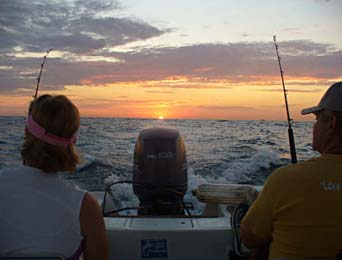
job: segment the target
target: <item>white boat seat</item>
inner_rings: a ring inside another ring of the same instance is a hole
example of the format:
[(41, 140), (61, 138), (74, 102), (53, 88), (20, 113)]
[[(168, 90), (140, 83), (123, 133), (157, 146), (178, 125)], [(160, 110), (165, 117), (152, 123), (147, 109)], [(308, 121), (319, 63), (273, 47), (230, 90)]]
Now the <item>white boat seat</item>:
[(255, 187), (250, 185), (230, 184), (219, 184), (205, 183), (207, 184), (202, 184), (197, 187), (197, 189), (192, 190), (192, 194), (197, 197), (199, 201), (209, 204), (220, 204), (229, 205), (234, 207), (242, 203), (245, 203), (249, 205), (254, 201), (257, 196), (258, 192)]

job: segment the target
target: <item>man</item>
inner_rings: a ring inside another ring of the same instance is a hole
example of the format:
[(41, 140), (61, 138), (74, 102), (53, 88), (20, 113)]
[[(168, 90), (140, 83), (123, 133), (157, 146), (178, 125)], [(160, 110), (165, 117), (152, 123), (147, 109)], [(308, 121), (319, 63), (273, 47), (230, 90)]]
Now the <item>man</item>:
[(278, 169), (269, 176), (260, 194), (243, 219), (240, 230), (242, 241), (248, 248), (261, 250), (269, 247), (269, 259), (280, 258), (335, 258), (342, 247), (342, 82), (337, 82), (329, 88), (317, 106), (302, 110), (302, 114), (313, 113), (316, 117), (316, 121), (313, 127), (313, 150), (318, 151), (322, 156), (297, 164), (285, 166)]

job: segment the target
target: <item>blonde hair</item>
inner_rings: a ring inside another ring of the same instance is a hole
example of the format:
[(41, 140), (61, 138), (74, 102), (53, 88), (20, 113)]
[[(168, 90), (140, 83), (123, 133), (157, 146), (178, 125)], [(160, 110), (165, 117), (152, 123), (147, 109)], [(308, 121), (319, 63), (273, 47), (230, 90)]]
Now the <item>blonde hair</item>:
[[(72, 136), (78, 129), (80, 124), (80, 116), (77, 107), (64, 95), (43, 95), (30, 103), (29, 112), (35, 121), (49, 133), (58, 136), (68, 138)], [(56, 145), (52, 145), (42, 141), (35, 137), (25, 128), (25, 140), (21, 150), (21, 154), (24, 164), (40, 169), (47, 173), (61, 171), (74, 171), (79, 160), (79, 157), (73, 144), (70, 144), (66, 147)]]

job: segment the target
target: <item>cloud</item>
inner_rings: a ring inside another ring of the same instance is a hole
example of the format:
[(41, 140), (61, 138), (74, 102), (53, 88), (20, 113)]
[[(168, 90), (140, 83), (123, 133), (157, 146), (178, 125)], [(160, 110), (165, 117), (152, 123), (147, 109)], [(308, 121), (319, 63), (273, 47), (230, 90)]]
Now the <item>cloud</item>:
[[(2, 62), (0, 72), (0, 92), (16, 91), (18, 89), (34, 89), (43, 54), (36, 56), (51, 47), (57, 48), (59, 55), (49, 56), (41, 83), (45, 89), (62, 89), (66, 85), (128, 85), (133, 83), (144, 88), (163, 88), (167, 91), (172, 91), (177, 88), (207, 89), (228, 88), (235, 86), (258, 85), (263, 86), (279, 84), (279, 71), (273, 42), (244, 42), (188, 45), (179, 47), (152, 47), (138, 48), (128, 51), (113, 51), (112, 47), (140, 40), (145, 40), (167, 33), (170, 29), (160, 29), (137, 19), (128, 18), (118, 14), (121, 8), (117, 2), (95, 1), (41, 1), (5, 0), (0, 2), (0, 57)], [(342, 51), (331, 44), (315, 42), (307, 40), (295, 40), (278, 43), (287, 85), (328, 85), (332, 79), (342, 78)], [(34, 51), (35, 55), (22, 54)]]
[(284, 28), (283, 31), (286, 33), (291, 33), (293, 35), (298, 35), (296, 36), (305, 35), (305, 30), (302, 29), (304, 28), (290, 27), (286, 27), (288, 28)]
[(311, 55), (316, 56), (326, 55), (326, 54), (340, 51), (342, 51), (337, 49), (337, 48), (330, 44), (313, 42), (308, 40), (294, 40), (290, 41), (285, 41), (277, 44), (279, 45), (280, 51), (282, 55), (293, 56), (299, 56), (297, 55), (307, 56)]
[[(269, 77), (275, 77), (278, 83), (279, 75), (278, 66), (274, 52), (274, 47), (272, 43), (255, 42), (251, 43), (209, 44), (186, 46), (175, 48), (165, 48), (143, 49), (135, 52), (119, 53), (102, 53), (101, 55), (113, 56), (125, 62), (109, 65), (104, 63), (96, 64), (97, 70), (101, 70), (102, 77), (94, 77), (91, 72), (87, 73), (89, 80), (94, 84), (108, 84), (118, 82), (126, 82), (133, 81), (145, 87), (191, 88), (215, 88), (225, 81), (228, 88), (230, 84), (261, 82), (260, 85)], [(296, 77), (310, 77), (314, 80), (335, 78), (341, 76), (339, 72), (342, 67), (341, 60), (342, 52), (335, 50), (334, 46), (306, 41), (294, 41), (293, 44), (286, 42), (281, 44), (283, 67), (287, 76)], [(91, 70), (92, 63), (85, 65), (85, 70)]]
[(97, 1), (93, 0), (89, 1), (38, 1), (34, 0), (30, 1), (20, 0), (5, 0), (0, 2), (0, 36), (1, 40), (0, 47), (1, 52), (7, 52), (13, 48), (19, 46), (25, 51), (40, 52), (49, 48), (53, 48), (62, 51), (77, 53), (93, 53), (105, 47), (112, 47), (139, 40), (145, 40), (152, 37), (158, 36), (166, 32), (137, 19), (113, 17), (116, 11), (121, 10), (117, 1)]
[(186, 101), (179, 101), (167, 99), (140, 100), (136, 99), (137, 100), (125, 100), (118, 98), (109, 99), (103, 98), (104, 99), (94, 98), (96, 99), (87, 100), (83, 100), (78, 103), (78, 104), (88, 108), (106, 108), (108, 109), (112, 107), (116, 107), (139, 108), (153, 108), (158, 107), (156, 108), (165, 107), (173, 107), (182, 106), (188, 102)]
[(209, 105), (205, 106), (201, 105), (203, 106), (197, 106), (197, 108), (212, 110), (236, 110), (241, 111), (252, 110), (256, 109), (254, 107), (238, 106), (213, 106)]
[(322, 4), (327, 3), (333, 1), (331, 0), (313, 0), (317, 3)]
[[(319, 89), (287, 89), (288, 92), (303, 93), (315, 93), (320, 92), (323, 90)], [(283, 92), (283, 89), (279, 88), (280, 89), (260, 89), (256, 91), (269, 92)]]
[(172, 94), (176, 92), (172, 91), (157, 91), (149, 90), (144, 92), (150, 93), (165, 94)]

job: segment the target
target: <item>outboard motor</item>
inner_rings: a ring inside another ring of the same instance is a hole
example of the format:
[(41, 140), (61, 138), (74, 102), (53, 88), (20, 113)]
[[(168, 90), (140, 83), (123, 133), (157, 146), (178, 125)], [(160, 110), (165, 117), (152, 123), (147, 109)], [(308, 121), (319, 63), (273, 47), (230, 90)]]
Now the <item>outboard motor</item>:
[(184, 214), (183, 203), (183, 198), (187, 188), (187, 172), (186, 151), (184, 143), (180, 135), (178, 130), (166, 128), (150, 128), (141, 131), (135, 145), (134, 155), (133, 178), (133, 190), (139, 199), (140, 203), (139, 215), (177, 215)]

